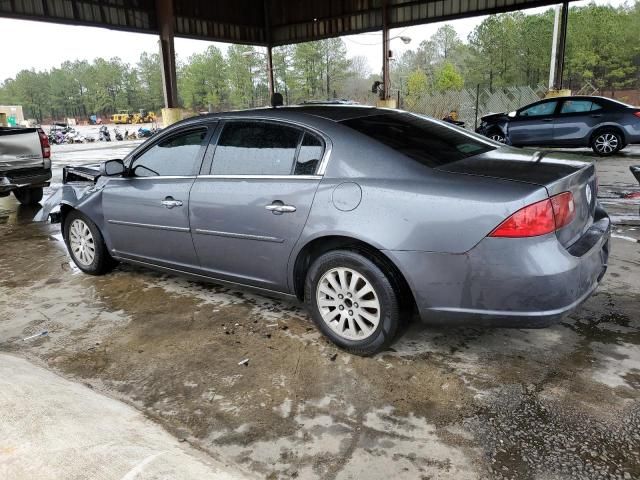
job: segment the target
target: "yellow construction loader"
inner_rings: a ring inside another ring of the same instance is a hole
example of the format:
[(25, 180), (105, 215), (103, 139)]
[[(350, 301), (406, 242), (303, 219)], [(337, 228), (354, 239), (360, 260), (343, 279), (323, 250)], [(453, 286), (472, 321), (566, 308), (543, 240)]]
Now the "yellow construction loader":
[(112, 123), (117, 124), (128, 124), (132, 123), (132, 116), (129, 112), (125, 110), (122, 110), (117, 113), (112, 115), (111, 118)]

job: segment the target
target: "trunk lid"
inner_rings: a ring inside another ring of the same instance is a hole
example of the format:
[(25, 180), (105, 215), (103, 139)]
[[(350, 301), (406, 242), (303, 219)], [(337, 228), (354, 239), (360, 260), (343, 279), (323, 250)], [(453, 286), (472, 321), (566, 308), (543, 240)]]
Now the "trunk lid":
[(496, 178), (539, 185), (545, 187), (550, 197), (568, 191), (573, 194), (575, 213), (573, 221), (555, 232), (559, 240), (565, 247), (572, 245), (592, 225), (596, 207), (596, 176), (593, 164), (582, 161), (576, 155), (552, 154), (540, 151), (515, 149), (511, 147), (505, 147), (438, 167), (439, 170), (455, 173)]

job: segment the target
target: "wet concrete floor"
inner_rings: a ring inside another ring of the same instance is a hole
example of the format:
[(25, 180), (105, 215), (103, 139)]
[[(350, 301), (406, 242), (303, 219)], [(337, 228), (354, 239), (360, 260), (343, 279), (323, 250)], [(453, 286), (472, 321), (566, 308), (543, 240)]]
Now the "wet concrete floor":
[[(216, 458), (235, 463), (268, 479), (457, 479), (502, 478), (525, 479), (640, 478), (640, 242), (640, 227), (619, 227), (613, 240), (609, 271), (596, 295), (561, 324), (541, 330), (463, 328), (443, 330), (414, 323), (392, 349), (372, 358), (360, 358), (341, 352), (319, 335), (301, 306), (238, 290), (190, 281), (123, 264), (103, 278), (83, 275), (69, 262), (56, 225), (31, 223), (34, 209), (19, 207), (11, 196), (0, 200), (0, 351), (16, 354), (132, 405), (175, 435)], [(49, 334), (22, 341), (45, 330)], [(237, 364), (248, 357), (248, 365)]]

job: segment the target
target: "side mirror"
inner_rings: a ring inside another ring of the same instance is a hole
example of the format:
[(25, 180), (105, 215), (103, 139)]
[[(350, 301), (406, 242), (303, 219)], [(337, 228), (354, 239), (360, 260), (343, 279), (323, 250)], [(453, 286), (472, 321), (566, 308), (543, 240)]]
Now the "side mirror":
[(122, 160), (120, 159), (111, 159), (113, 160), (108, 160), (104, 162), (100, 165), (100, 171), (101, 175), (108, 176), (114, 176), (121, 175), (125, 173), (126, 169)]
[(515, 118), (517, 114), (517, 112), (516, 111), (512, 111), (507, 114), (509, 118)]

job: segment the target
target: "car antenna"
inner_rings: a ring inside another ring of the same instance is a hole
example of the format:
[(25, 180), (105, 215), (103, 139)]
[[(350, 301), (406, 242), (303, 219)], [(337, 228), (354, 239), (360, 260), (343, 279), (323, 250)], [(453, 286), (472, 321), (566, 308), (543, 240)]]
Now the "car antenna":
[(272, 94), (271, 99), (271, 105), (273, 108), (277, 108), (279, 106), (283, 106), (283, 97), (281, 93), (277, 92), (276, 92)]

